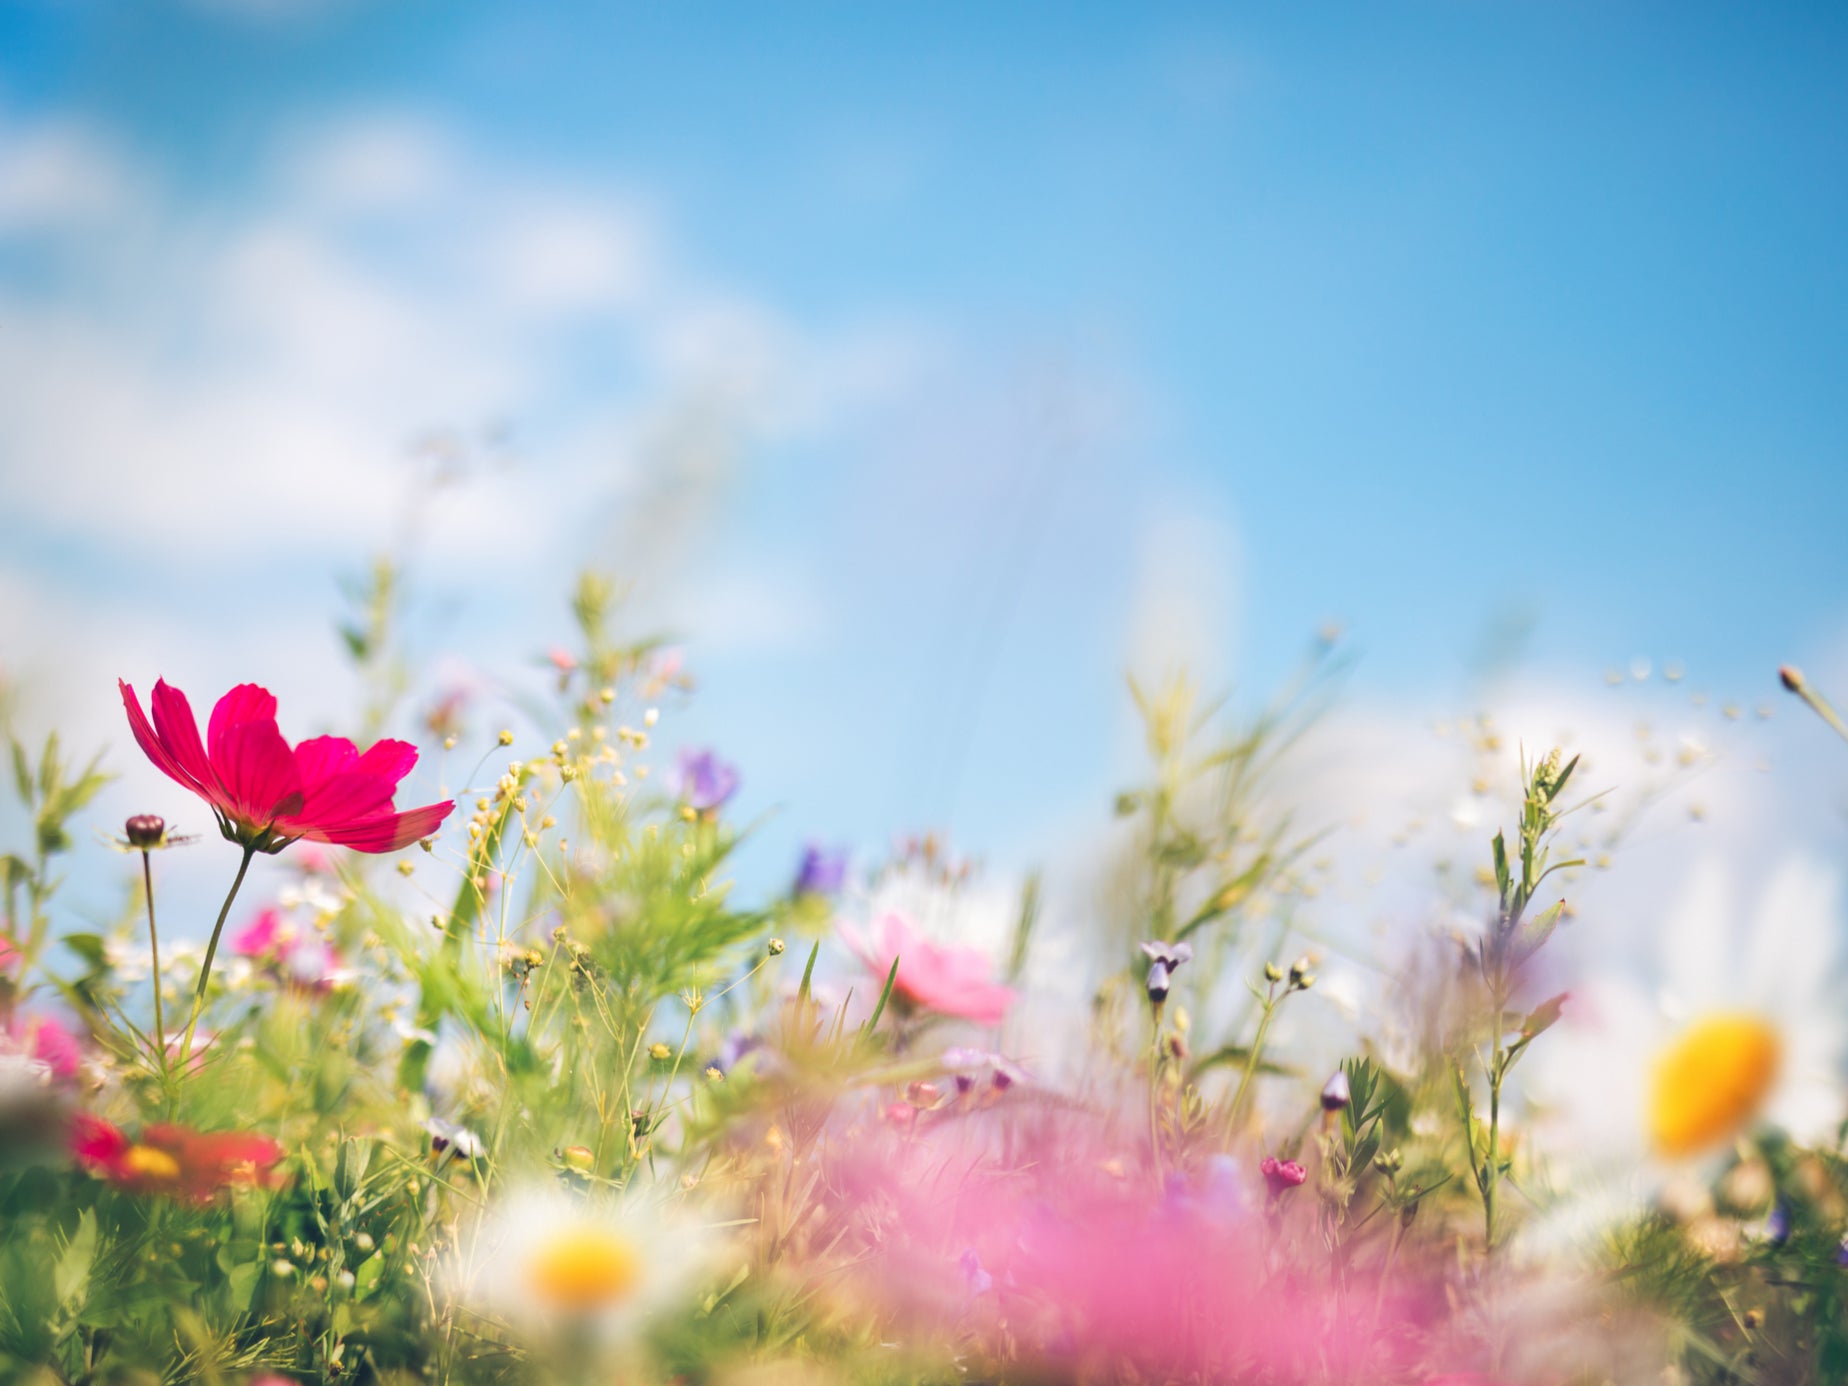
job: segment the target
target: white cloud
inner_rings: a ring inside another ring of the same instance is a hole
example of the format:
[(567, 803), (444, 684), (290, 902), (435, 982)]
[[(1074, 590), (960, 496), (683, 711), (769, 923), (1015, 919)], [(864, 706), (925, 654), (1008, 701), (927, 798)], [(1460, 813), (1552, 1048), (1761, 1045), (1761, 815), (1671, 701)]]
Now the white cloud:
[(54, 121), (23, 128), (0, 119), (0, 235), (63, 230), (94, 225), (121, 211), (133, 194), (132, 182), (120, 157), (95, 133), (68, 122)]
[[(333, 123), (286, 145), (274, 184), (245, 199), (207, 208), (113, 175), (99, 144), (57, 126), (29, 127), (0, 166), (0, 237), (113, 209), (121, 228), (105, 245), (64, 237), (65, 265), (39, 284), (0, 283), (0, 365), (12, 399), (0, 419), (0, 500), (18, 517), (84, 543), (111, 542), (160, 562), (206, 565), (290, 554), (350, 557), (384, 542), (414, 480), (402, 449), (426, 430), (497, 419), (544, 441), (523, 451), (525, 494), (583, 492), (646, 464), (636, 450), (693, 397), (741, 447), (765, 436), (820, 431), (897, 383), (905, 353), (889, 349), (869, 371), (858, 353), (803, 332), (778, 311), (677, 261), (640, 201), (560, 177), (543, 177), (475, 158), (437, 124), (399, 113)], [(468, 562), (483, 543), (505, 539), (520, 495), (491, 483), (473, 487), (449, 510), (448, 550)]]

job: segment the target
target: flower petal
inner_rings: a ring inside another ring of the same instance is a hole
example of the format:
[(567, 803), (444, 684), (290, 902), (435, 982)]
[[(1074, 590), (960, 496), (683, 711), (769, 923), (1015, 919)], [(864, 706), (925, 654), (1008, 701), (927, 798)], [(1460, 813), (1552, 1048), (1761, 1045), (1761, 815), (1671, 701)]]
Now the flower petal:
[(272, 720), (234, 723), (220, 731), (215, 724), (213, 735), (213, 764), (226, 791), (234, 818), (258, 828), (265, 828), (277, 819), (299, 812), (302, 792), (293, 754)]
[(201, 742), (192, 710), (184, 695), (161, 679), (157, 681), (150, 698), (154, 726), (164, 746), (183, 770), (197, 782), (200, 792), (216, 804), (223, 805), (223, 789)]
[(148, 758), (171, 779), (195, 793), (210, 797), (210, 791), (172, 754), (151, 725), (133, 688), (119, 679), (118, 684), (133, 735)]
[(454, 808), (452, 800), (398, 813), (384, 813), (336, 824), (308, 826), (302, 835), (310, 839), (349, 847), (362, 852), (381, 853), (398, 850), (433, 833)]

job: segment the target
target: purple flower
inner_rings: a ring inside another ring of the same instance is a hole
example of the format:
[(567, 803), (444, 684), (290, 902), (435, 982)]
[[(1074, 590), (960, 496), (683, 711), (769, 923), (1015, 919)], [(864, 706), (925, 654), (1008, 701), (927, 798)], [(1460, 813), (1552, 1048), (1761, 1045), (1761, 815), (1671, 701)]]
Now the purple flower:
[(682, 749), (679, 754), (675, 787), (678, 797), (696, 811), (703, 813), (715, 810), (732, 797), (739, 785), (739, 777), (736, 767), (719, 759), (711, 749), (694, 750)]
[(848, 854), (843, 850), (823, 848), (820, 844), (811, 842), (804, 849), (792, 891), (797, 896), (831, 896), (839, 892), (844, 884), (848, 863)]
[(1184, 942), (1171, 945), (1161, 940), (1141, 943), (1141, 949), (1151, 961), (1146, 980), (1146, 988), (1150, 1001), (1158, 1005), (1165, 1001), (1171, 986), (1172, 973), (1193, 956), (1192, 946)]

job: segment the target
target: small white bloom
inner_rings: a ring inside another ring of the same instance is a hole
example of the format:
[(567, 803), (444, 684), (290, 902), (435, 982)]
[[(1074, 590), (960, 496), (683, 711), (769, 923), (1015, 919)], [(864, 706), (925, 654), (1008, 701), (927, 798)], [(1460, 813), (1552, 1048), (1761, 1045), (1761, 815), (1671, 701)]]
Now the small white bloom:
[(685, 1295), (706, 1263), (710, 1242), (706, 1231), (634, 1199), (606, 1199), (568, 1194), (555, 1188), (535, 1187), (511, 1195), (487, 1216), (468, 1255), (450, 1264), (451, 1291), (484, 1312), (498, 1315), (539, 1341), (563, 1326), (585, 1330), (601, 1347), (613, 1347), (632, 1338), (649, 1316)]

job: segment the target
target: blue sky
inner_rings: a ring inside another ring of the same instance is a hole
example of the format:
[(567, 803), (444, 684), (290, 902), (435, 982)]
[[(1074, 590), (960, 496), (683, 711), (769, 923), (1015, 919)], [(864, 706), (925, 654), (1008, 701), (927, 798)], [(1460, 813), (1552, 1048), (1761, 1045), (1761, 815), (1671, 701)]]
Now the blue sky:
[[(15, 606), (0, 657), (118, 744), (103, 673), (281, 685), (317, 727), (342, 711), (328, 632), (336, 582), (393, 531), (409, 431), (505, 422), (517, 457), (500, 479), (425, 521), (415, 567), (419, 648), (473, 667), (517, 665), (564, 633), (562, 590), (578, 562), (650, 568), (637, 611), (686, 635), (704, 689), (676, 733), (719, 741), (745, 765), (752, 810), (780, 807), (758, 868), (767, 880), (809, 830), (871, 846), (895, 829), (952, 820), (975, 847), (1026, 860), (1078, 821), (1101, 820), (1129, 758), (1120, 668), (1192, 651), (1212, 678), (1265, 690), (1326, 621), (1341, 621), (1360, 656), (1349, 696), (1418, 719), (1468, 708), (1487, 631), (1526, 627), (1514, 681), (1595, 693), (1604, 669), (1675, 659), (1718, 698), (1768, 698), (1781, 660), (1845, 670), (1848, 365), (1846, 20), (1833, 7), (1613, 6), (585, 6), (23, 3), (0, 10), (0, 337), (26, 424), (0, 430), (0, 588)], [(63, 656), (80, 627), (91, 652), (74, 673)]]

